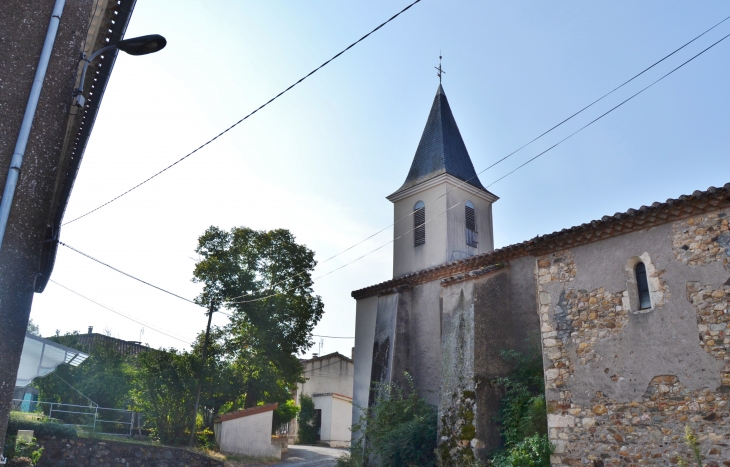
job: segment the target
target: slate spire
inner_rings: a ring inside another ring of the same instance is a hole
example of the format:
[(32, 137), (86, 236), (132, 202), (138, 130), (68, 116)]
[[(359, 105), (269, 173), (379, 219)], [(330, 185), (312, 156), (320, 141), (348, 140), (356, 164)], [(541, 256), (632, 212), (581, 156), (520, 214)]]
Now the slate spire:
[(444, 173), (447, 173), (479, 189), (487, 191), (478, 178), (467, 150), (452, 113), (442, 86), (440, 83), (438, 88), (427, 122), (406, 180), (396, 193), (419, 184)]

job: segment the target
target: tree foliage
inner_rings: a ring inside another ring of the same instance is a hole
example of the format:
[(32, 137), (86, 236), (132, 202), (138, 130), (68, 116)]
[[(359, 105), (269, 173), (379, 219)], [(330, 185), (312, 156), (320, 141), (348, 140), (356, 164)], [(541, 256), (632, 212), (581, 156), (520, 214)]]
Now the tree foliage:
[(315, 406), (311, 397), (303, 393), (300, 397), (300, 410), (297, 418), (298, 422), (297, 444), (314, 444), (317, 440), (317, 429), (314, 425), (315, 413)]
[(227, 231), (211, 226), (199, 239), (196, 251), (202, 258), (196, 265), (193, 281), (204, 284), (203, 293), (196, 299), (201, 305), (214, 308), (224, 306), (233, 312), (230, 324), (221, 330), (220, 345), (228, 360), (232, 362), (244, 385), (244, 408), (252, 407), (262, 402), (285, 402), (302, 376), (302, 367), (296, 356), (313, 345), (311, 332), (323, 313), (323, 303), (320, 297), (313, 294), (311, 274), (316, 264), (313, 251), (296, 243), (294, 236), (287, 230), (258, 231), (244, 227), (237, 227)]
[(542, 356), (538, 351), (527, 357), (515, 351), (501, 351), (502, 358), (512, 363), (514, 369), (505, 377), (497, 379), (495, 383), (503, 389), (504, 394), (500, 401), (500, 410), (498, 420), (504, 444), (504, 449), (493, 458), (493, 465), (499, 467), (549, 467), (552, 448), (547, 435), (547, 414), (544, 393), (544, 382)]

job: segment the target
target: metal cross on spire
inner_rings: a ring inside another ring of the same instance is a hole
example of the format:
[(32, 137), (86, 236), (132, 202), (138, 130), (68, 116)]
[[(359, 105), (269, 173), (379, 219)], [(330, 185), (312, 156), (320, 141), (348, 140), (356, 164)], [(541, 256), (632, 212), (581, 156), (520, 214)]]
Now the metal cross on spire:
[(439, 78), (439, 82), (441, 85), (442, 75), (444, 73), (446, 72), (442, 70), (441, 63), (441, 61), (442, 57), (440, 53), (439, 60), (439, 65), (438, 67), (434, 67), (437, 71), (437, 75)]

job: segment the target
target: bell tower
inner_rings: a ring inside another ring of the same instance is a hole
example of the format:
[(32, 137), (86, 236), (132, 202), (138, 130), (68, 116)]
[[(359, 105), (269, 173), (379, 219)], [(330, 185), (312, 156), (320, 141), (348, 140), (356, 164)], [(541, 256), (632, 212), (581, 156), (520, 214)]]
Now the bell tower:
[(394, 203), (394, 243), (393, 278), (424, 269), (493, 250), (492, 204), (499, 199), (484, 187), (479, 180), (456, 123), (442, 86), (440, 83), (408, 175), (403, 185), (386, 199)]

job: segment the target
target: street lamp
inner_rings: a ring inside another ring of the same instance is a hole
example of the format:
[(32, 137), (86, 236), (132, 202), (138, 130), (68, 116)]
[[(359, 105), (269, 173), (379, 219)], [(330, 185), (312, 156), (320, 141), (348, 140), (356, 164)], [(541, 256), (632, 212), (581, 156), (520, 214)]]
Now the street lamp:
[(85, 103), (85, 98), (83, 95), (83, 88), (85, 77), (89, 64), (97, 57), (105, 52), (115, 49), (121, 50), (131, 55), (135, 56), (144, 55), (157, 52), (165, 47), (167, 43), (166, 39), (162, 36), (157, 34), (152, 34), (123, 40), (114, 45), (110, 45), (102, 48), (93, 53), (88, 58), (84, 58), (85, 63), (81, 75), (79, 86), (74, 91), (74, 97), (73, 104), (79, 107), (83, 108)]

